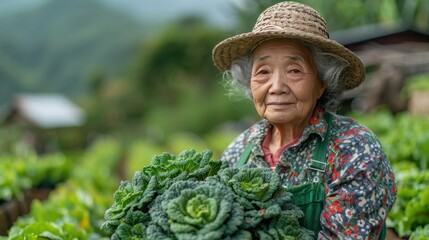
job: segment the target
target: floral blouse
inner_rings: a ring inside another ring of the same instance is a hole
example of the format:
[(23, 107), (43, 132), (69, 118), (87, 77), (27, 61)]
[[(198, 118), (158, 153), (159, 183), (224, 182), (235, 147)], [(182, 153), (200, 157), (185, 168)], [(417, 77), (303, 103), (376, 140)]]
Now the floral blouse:
[[(283, 186), (296, 186), (319, 181), (321, 176), (326, 195), (324, 207), (320, 217), (322, 228), (317, 239), (377, 239), (388, 213), (396, 199), (396, 185), (393, 171), (380, 143), (374, 134), (367, 128), (351, 118), (338, 115), (333, 117), (328, 147), (326, 154), (326, 163), (325, 172), (320, 176), (318, 171), (313, 170), (309, 167), (318, 136), (324, 138), (326, 134), (327, 123), (323, 117), (324, 112), (322, 108), (316, 107), (308, 125), (299, 140), (284, 151), (275, 170), (280, 174)], [(270, 167), (264, 160), (264, 155), (261, 145), (267, 133), (273, 126), (266, 120), (261, 120), (240, 134), (223, 153), (222, 159), (232, 165), (238, 160), (246, 145), (250, 140), (255, 144), (247, 164), (260, 167)]]

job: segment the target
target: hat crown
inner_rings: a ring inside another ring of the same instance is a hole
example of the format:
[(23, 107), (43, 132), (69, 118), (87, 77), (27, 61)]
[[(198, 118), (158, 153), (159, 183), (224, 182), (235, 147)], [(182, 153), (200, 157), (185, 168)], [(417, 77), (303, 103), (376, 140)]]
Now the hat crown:
[(269, 32), (276, 31), (280, 32), (294, 30), (316, 35), (325, 38), (329, 38), (326, 23), (319, 13), (310, 7), (306, 6), (306, 5), (294, 2), (281, 2), (268, 8), (260, 14), (252, 31), (254, 33)]

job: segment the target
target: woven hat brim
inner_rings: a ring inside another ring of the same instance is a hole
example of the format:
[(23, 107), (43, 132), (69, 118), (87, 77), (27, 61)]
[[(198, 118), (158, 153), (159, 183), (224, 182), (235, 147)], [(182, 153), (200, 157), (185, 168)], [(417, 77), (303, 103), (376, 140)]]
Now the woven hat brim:
[(282, 38), (298, 39), (307, 42), (328, 52), (333, 53), (343, 58), (349, 62), (349, 66), (345, 70), (345, 81), (341, 83), (345, 89), (351, 89), (356, 87), (365, 80), (365, 69), (361, 60), (351, 51), (340, 44), (333, 40), (313, 35), (308, 33), (292, 30), (290, 31), (266, 31), (259, 33), (251, 32), (237, 35), (226, 39), (214, 47), (212, 54), (213, 61), (218, 70), (225, 71), (230, 67), (232, 61), (238, 58), (249, 54), (258, 44), (267, 39)]

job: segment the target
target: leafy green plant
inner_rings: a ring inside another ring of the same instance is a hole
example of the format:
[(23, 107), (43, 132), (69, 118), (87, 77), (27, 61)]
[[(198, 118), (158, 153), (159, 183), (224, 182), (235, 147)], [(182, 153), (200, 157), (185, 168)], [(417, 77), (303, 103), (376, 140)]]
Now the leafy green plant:
[[(96, 201), (92, 195), (82, 189), (74, 183), (67, 182), (57, 187), (51, 194), (48, 200), (43, 203), (37, 200), (33, 202), (30, 214), (26, 216), (20, 217), (10, 230), (8, 240), (29, 239), (88, 239), (92, 237), (99, 239), (104, 239), (97, 232), (99, 226), (96, 220), (99, 208), (108, 207)], [(99, 213), (97, 218), (102, 218)]]
[(244, 213), (238, 202), (234, 202), (234, 193), (224, 185), (217, 182), (200, 182), (188, 180), (189, 181), (180, 181), (174, 184), (162, 195), (156, 199), (149, 211), (152, 221), (149, 223), (147, 239), (154, 239), (220, 239), (224, 238), (237, 239), (251, 239), (250, 233), (239, 229), (239, 226), (243, 224), (244, 218)]
[(29, 214), (18, 219), (11, 228), (8, 239), (104, 239), (105, 233), (101, 231), (100, 226), (104, 219), (104, 212), (112, 203), (111, 197), (118, 182), (113, 172), (118, 162), (121, 151), (119, 143), (111, 138), (103, 138), (94, 143), (79, 159), (74, 159), (74, 166), (67, 161), (63, 162), (61, 155), (46, 156), (41, 159), (37, 159), (33, 162), (42, 164), (27, 164), (26, 173), (34, 179), (34, 183), (43, 182), (47, 178), (55, 182), (67, 176), (67, 180), (56, 185), (45, 202), (34, 201)]
[(231, 169), (224, 162), (212, 160), (212, 152), (208, 150), (197, 152), (193, 149), (184, 151), (176, 156), (169, 153), (154, 156), (149, 165), (136, 172), (132, 181), (123, 181), (114, 195), (115, 202), (105, 213), (105, 221), (102, 225), (102, 229), (111, 234), (113, 239), (264, 239), (312, 239), (312, 232), (299, 226), (298, 218), (303, 216), (302, 211), (296, 206), (290, 203), (291, 194), (281, 187), (279, 176), (268, 169), (249, 168)]
[(0, 201), (8, 201), (14, 198), (22, 198), (25, 190), (31, 188), (47, 187), (52, 188), (58, 183), (64, 181), (69, 177), (70, 169), (70, 164), (68, 160), (61, 155), (48, 155), (41, 157), (30, 155), (23, 157), (1, 156), (0, 161), (0, 168), (3, 172), (0, 176)]
[(39, 222), (34, 222), (30, 223), (22, 228), (18, 230), (16, 227), (12, 230), (8, 239), (12, 240), (27, 239), (39, 239), (62, 240), (87, 239), (86, 233), (81, 230), (77, 230), (73, 224), (64, 222), (58, 224), (51, 222), (46, 222), (43, 221)]
[[(298, 218), (303, 217), (301, 210), (290, 202), (292, 194), (283, 190), (280, 184), (280, 176), (269, 169), (248, 168), (238, 169), (234, 169), (226, 168), (218, 172), (219, 181), (230, 187), (235, 194), (235, 201), (239, 203), (244, 210), (244, 221), (240, 228), (256, 232), (256, 237), (260, 239), (264, 236), (268, 236), (272, 234), (285, 237), (284, 229), (287, 225), (288, 233), (293, 233), (292, 236), (299, 236), (301, 240), (309, 237), (305, 231), (299, 227)], [(281, 225), (270, 226), (274, 218)], [(285, 220), (287, 224), (283, 223)]]
[[(181, 153), (177, 156), (167, 153), (160, 154), (153, 157), (150, 165), (144, 167), (142, 171), (137, 171), (134, 176), (131, 182), (127, 181), (122, 181), (118, 189), (114, 194), (115, 203), (106, 211), (105, 216), (106, 221), (102, 224), (102, 229), (111, 234), (115, 233), (113, 238), (124, 231), (121, 229), (133, 228), (136, 224), (135, 218), (142, 219), (148, 219), (148, 205), (154, 200), (156, 196), (161, 194), (176, 181), (190, 179), (201, 180), (206, 178), (207, 176), (214, 175), (221, 166), (221, 162), (217, 161), (211, 161), (212, 152), (206, 151), (198, 154), (195, 150), (189, 150)], [(141, 225), (138, 220), (137, 225)]]
[(8, 158), (3, 157), (0, 161), (0, 169), (2, 169), (2, 174), (0, 174), (0, 203), (3, 201), (8, 201), (14, 198), (22, 198), (24, 189), (30, 188), (32, 185), (32, 181), (26, 173), (26, 166), (24, 161), (17, 159), (16, 160)]
[(59, 154), (52, 154), (43, 156), (29, 163), (28, 170), (28, 175), (32, 178), (34, 187), (38, 187), (53, 188), (57, 184), (64, 181), (69, 178), (71, 170), (71, 163), (63, 155)]
[(423, 227), (418, 227), (411, 235), (409, 239), (410, 240), (424, 240), (429, 239), (429, 225), (427, 225)]
[(397, 200), (395, 204), (392, 208), (388, 216), (391, 223), (400, 237), (409, 236), (419, 227), (429, 224), (429, 221), (427, 217), (429, 214), (429, 170), (420, 170), (415, 164), (408, 162), (399, 163), (394, 165), (395, 176), (397, 181)]

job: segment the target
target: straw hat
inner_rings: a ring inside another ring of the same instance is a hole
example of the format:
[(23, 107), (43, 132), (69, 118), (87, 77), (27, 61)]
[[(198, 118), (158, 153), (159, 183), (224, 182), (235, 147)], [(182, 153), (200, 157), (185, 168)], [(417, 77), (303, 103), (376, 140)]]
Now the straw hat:
[(319, 13), (310, 7), (300, 3), (292, 2), (281, 2), (266, 9), (258, 18), (252, 31), (247, 33), (237, 35), (226, 39), (214, 47), (212, 55), (215, 66), (222, 71), (227, 70), (234, 59), (249, 54), (253, 49), (266, 40), (276, 38), (285, 38), (300, 39), (316, 46), (326, 51), (339, 55), (348, 61), (349, 65), (345, 71), (345, 79), (342, 83), (345, 89), (351, 89), (356, 87), (365, 79), (365, 69), (361, 60), (352, 52), (334, 40), (329, 39), (325, 20), (321, 17)]

